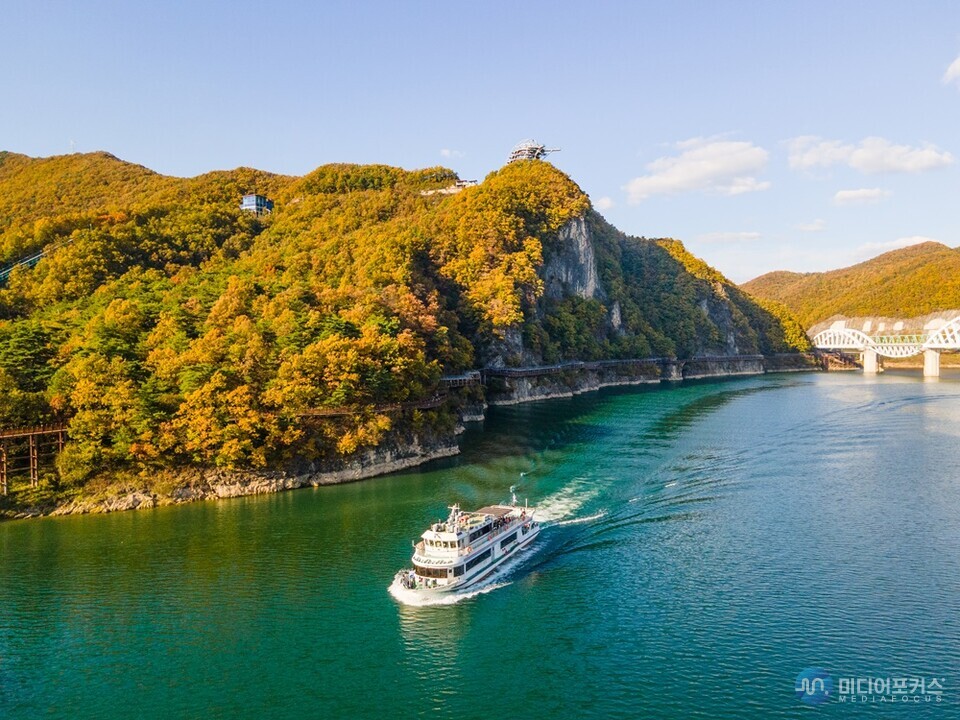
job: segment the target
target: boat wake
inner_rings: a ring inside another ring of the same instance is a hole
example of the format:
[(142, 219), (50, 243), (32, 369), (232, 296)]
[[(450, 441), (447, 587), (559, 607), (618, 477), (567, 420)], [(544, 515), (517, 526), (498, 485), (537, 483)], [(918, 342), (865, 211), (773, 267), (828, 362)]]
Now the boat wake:
[(552, 523), (556, 526), (562, 526), (585, 523), (601, 519), (607, 515), (607, 510), (599, 510), (601, 511), (588, 516), (563, 520)]
[(584, 505), (599, 494), (599, 488), (591, 487), (586, 478), (576, 478), (573, 482), (554, 494), (549, 496), (539, 503), (536, 512), (536, 518), (542, 523), (556, 524), (560, 521), (569, 519)]

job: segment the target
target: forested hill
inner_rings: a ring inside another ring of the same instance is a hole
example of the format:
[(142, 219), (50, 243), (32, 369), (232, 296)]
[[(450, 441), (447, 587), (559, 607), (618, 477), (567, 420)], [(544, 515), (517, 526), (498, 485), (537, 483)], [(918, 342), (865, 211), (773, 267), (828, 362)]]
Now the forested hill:
[(38, 158), (0, 151), (0, 186), (4, 193), (0, 211), (0, 266), (47, 239), (47, 234), (32, 227), (35, 221), (42, 220), (44, 226), (55, 220), (80, 219), (87, 213), (101, 214), (170, 206), (176, 203), (192, 206), (202, 206), (214, 204), (236, 205), (238, 194), (254, 191), (271, 193), (290, 183), (294, 179), (247, 168), (227, 172), (215, 171), (193, 178), (179, 178), (160, 175), (142, 166), (122, 161), (105, 152)]
[[(378, 407), (433, 397), (441, 375), (489, 364), (524, 364), (572, 359), (773, 352), (806, 349), (806, 337), (779, 307), (757, 303), (674, 241), (626, 238), (590, 209), (589, 200), (571, 179), (544, 161), (517, 162), (490, 174), (480, 185), (452, 194), (431, 192), (451, 186), (458, 178), (447, 168), (408, 171), (386, 166), (329, 165), (296, 179), (243, 168), (186, 179), (166, 177), (103, 153), (38, 159), (2, 152), (0, 163), (0, 262), (7, 264), (45, 248), (50, 250), (38, 264), (15, 268), (0, 292), (0, 427), (69, 421), (71, 440), (59, 461), (62, 481), (79, 485), (99, 471), (180, 466), (278, 466), (293, 457), (336, 458), (379, 443), (397, 423), (451, 425), (445, 410), (386, 415)], [(276, 202), (274, 213), (259, 217), (239, 210), (239, 198), (250, 191), (265, 194)], [(301, 415), (322, 409), (346, 411), (305, 428)]]
[(865, 262), (842, 269), (819, 273), (771, 272), (741, 285), (752, 295), (781, 303), (790, 309), (806, 328), (835, 315), (850, 317), (877, 316), (911, 318), (937, 311), (960, 308), (960, 251), (935, 242), (926, 242), (883, 254)]

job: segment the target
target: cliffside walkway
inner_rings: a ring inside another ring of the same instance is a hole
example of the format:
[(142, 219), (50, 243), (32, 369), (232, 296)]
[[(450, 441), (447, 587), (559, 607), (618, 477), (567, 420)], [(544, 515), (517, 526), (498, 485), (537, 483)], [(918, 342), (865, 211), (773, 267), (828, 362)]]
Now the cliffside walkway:
[(639, 359), (606, 360), (602, 361), (570, 361), (549, 365), (518, 367), (499, 367), (485, 368), (479, 371), (485, 377), (533, 377), (579, 370), (598, 370), (603, 368), (657, 366), (667, 363), (676, 362), (676, 358), (643, 358)]
[[(670, 357), (657, 357), (592, 361), (570, 361), (548, 365), (517, 367), (490, 367), (442, 377), (433, 393), (428, 397), (404, 402), (379, 404), (365, 407), (323, 407), (304, 410), (295, 416), (304, 420), (354, 416), (360, 410), (384, 413), (415, 409), (430, 409), (439, 407), (447, 402), (453, 389), (486, 385), (491, 378), (512, 379), (554, 375), (567, 372), (625, 370), (649, 377), (651, 381), (662, 380), (671, 381), (710, 375), (711, 366), (728, 366), (732, 363), (753, 365), (747, 372), (765, 372), (767, 363), (779, 356), (745, 355), (703, 356), (681, 359)], [(41, 462), (51, 462), (63, 449), (68, 439), (68, 423), (0, 430), (0, 496), (9, 494), (11, 477), (29, 473), (31, 488), (39, 484)], [(820, 359), (808, 354), (783, 356), (797, 358), (802, 356), (808, 365), (820, 364)], [(738, 367), (732, 373), (740, 372)]]
[[(435, 393), (429, 397), (407, 402), (382, 404), (369, 407), (372, 412), (382, 413), (413, 409), (429, 409), (438, 407), (445, 402), (451, 389), (472, 386), (487, 385), (491, 378), (510, 379), (540, 377), (570, 372), (630, 369), (657, 379), (668, 380), (681, 380), (689, 369), (692, 377), (701, 377), (707, 365), (740, 362), (753, 363), (760, 368), (768, 358), (762, 355), (734, 355), (730, 356), (700, 356), (684, 359), (669, 357), (658, 357), (586, 361), (569, 361), (547, 365), (498, 367), (488, 367), (456, 375), (443, 376)], [(302, 411), (296, 416), (302, 418), (325, 418), (346, 417), (357, 413), (357, 407), (342, 407), (315, 408)], [(809, 356), (811, 364), (822, 365), (819, 359)]]
[(574, 371), (600, 371), (608, 369), (632, 369), (657, 373), (662, 379), (675, 380), (682, 379), (686, 370), (714, 364), (724, 364), (734, 362), (744, 362), (763, 363), (772, 356), (754, 355), (727, 355), (725, 356), (695, 356), (690, 358), (662, 357), (635, 358), (594, 361), (570, 361), (549, 365), (515, 367), (483, 368), (481, 372), (485, 382), (490, 377), (511, 378), (535, 377)]

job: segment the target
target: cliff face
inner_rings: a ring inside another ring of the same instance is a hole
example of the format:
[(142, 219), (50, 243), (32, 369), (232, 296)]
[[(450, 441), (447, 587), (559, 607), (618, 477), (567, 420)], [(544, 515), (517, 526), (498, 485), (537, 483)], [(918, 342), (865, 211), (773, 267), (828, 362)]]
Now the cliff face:
[(545, 262), (539, 274), (544, 284), (544, 298), (551, 300), (561, 300), (567, 296), (603, 300), (606, 296), (598, 271), (593, 237), (584, 217), (578, 217), (570, 221), (563, 227), (558, 235), (556, 246), (551, 255)]
[(713, 355), (766, 354), (799, 350), (783, 339), (782, 322), (718, 273), (687, 253), (679, 242), (628, 237), (610, 226), (597, 214), (591, 211), (572, 219), (543, 244), (543, 261), (537, 273), (543, 292), (526, 308), (524, 324), (507, 329), (479, 355), (484, 366), (493, 367), (547, 364), (567, 360), (589, 360), (619, 357), (677, 356), (682, 358)]
[[(584, 216), (569, 220), (559, 231), (537, 273), (543, 289), (542, 294), (536, 304), (528, 309), (528, 322), (533, 322), (542, 327), (543, 321), (549, 316), (549, 308), (571, 298), (601, 302), (607, 297), (598, 271), (594, 238)], [(545, 358), (543, 352), (536, 348), (532, 348), (524, 341), (524, 328), (520, 325), (505, 329), (500, 338), (494, 340), (481, 356), (484, 366), (498, 368), (510, 365), (538, 365), (555, 358)], [(615, 322), (619, 323), (619, 306)], [(613, 312), (611, 308), (611, 326), (613, 326)]]

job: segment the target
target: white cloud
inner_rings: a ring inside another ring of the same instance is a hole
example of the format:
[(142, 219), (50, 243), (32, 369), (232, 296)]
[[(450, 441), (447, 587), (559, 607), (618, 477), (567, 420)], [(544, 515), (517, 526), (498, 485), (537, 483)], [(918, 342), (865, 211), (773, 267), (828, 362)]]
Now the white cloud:
[(796, 228), (802, 232), (822, 232), (826, 227), (826, 222), (822, 219), (817, 219), (809, 223), (798, 224)]
[(816, 136), (801, 136), (792, 139), (787, 142), (789, 153), (788, 158), (789, 166), (793, 169), (807, 170), (819, 166), (828, 166), (839, 163), (845, 163), (848, 159), (852, 146), (845, 145), (839, 141), (828, 141)]
[(868, 137), (856, 145), (834, 140), (825, 140), (816, 136), (801, 136), (788, 141), (789, 164), (792, 169), (808, 170), (817, 167), (828, 167), (839, 164), (846, 165), (865, 174), (875, 174), (887, 172), (917, 173), (953, 164), (955, 160), (952, 154), (929, 143), (920, 146), (896, 145), (882, 137)]
[(960, 56), (958, 56), (950, 65), (947, 69), (942, 79), (943, 84), (957, 84), (960, 88)]
[(445, 148), (440, 150), (440, 155), (445, 158), (461, 158), (465, 157), (465, 153), (461, 151), (452, 149)]
[(708, 243), (732, 243), (749, 242), (759, 240), (763, 236), (758, 232), (713, 232), (700, 235), (696, 238), (699, 242)]
[(866, 243), (858, 247), (856, 251), (857, 256), (862, 257), (870, 257), (890, 251), (903, 248), (922, 243), (929, 242), (941, 243), (939, 240), (927, 236), (913, 235), (915, 236), (904, 237), (891, 241)]
[(625, 186), (630, 204), (636, 204), (654, 195), (663, 194), (676, 194), (693, 191), (704, 191), (727, 195), (735, 195), (767, 189), (771, 183), (759, 180), (754, 176), (765, 169), (768, 157), (768, 151), (749, 142), (721, 140), (713, 138), (694, 138), (676, 144), (680, 155), (660, 157), (646, 165), (647, 174), (633, 179)]
[(613, 199), (609, 197), (605, 196), (597, 199), (594, 203), (594, 207), (599, 210), (606, 210), (614, 207), (615, 203)]
[(903, 145), (895, 145), (882, 138), (872, 137), (862, 141), (852, 154), (850, 161), (852, 167), (865, 173), (872, 174), (888, 172), (899, 172), (916, 173), (953, 164), (955, 160), (950, 152), (942, 151), (932, 144), (925, 144), (921, 147), (914, 147)]
[(890, 191), (879, 188), (862, 188), (864, 189), (846, 190), (838, 191), (834, 196), (833, 200), (834, 204), (839, 206), (863, 204), (875, 204), (892, 194)]

